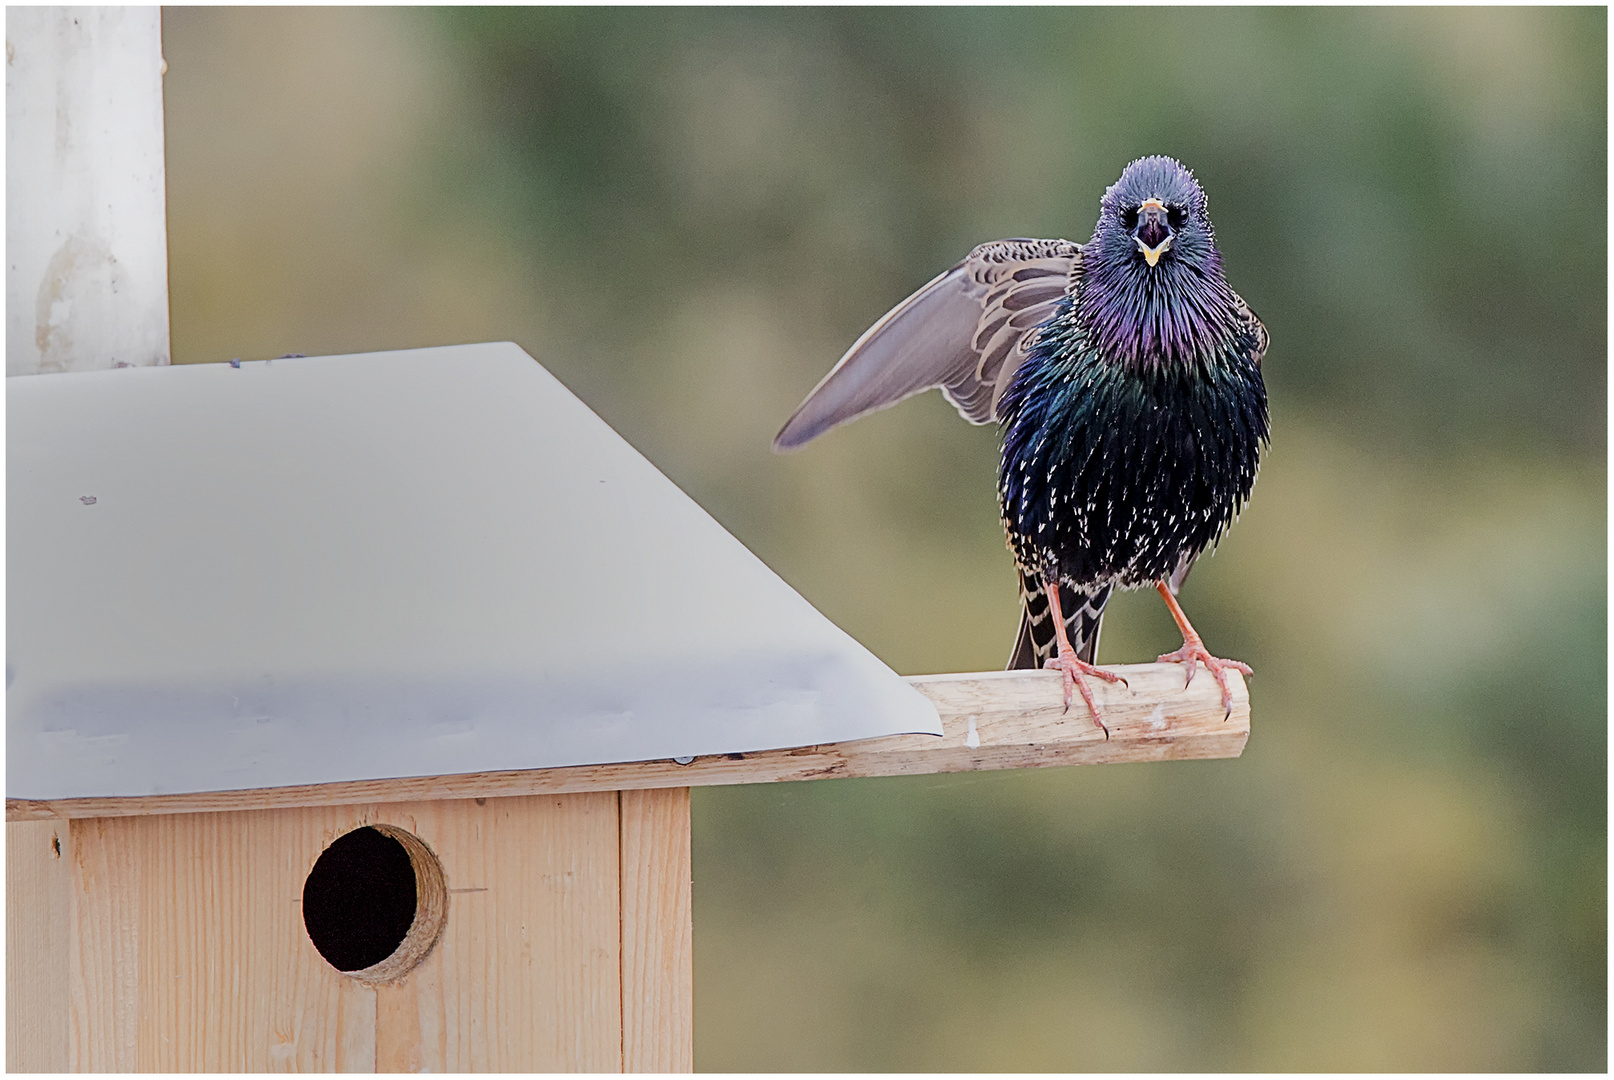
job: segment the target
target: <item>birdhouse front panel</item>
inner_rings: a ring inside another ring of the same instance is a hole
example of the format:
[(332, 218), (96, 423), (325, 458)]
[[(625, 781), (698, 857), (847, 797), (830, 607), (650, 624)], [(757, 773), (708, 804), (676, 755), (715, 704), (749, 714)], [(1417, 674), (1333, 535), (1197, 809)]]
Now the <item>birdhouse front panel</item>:
[[(602, 1071), (690, 1068), (688, 790), (662, 790), (99, 818), (24, 824), (10, 839), (40, 846), (9, 861), (61, 875), (56, 903), (18, 905), (7, 935), (13, 949), (24, 940), (65, 975), (16, 1016), (31, 1028), (7, 1047), (12, 1068), (138, 1071)], [(399, 897), (418, 905), (397, 919)]]

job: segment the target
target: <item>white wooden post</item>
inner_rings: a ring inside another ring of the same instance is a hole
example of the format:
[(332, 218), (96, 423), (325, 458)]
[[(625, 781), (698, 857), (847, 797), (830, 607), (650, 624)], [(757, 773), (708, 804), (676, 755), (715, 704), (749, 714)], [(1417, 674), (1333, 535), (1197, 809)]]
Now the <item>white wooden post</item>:
[[(6, 12), (7, 376), (169, 363), (169, 346), (160, 19), (159, 8), (13, 8)], [(73, 1066), (69, 1046), (69, 926), (72, 914), (69, 831), (49, 822), (7, 825), (7, 1068), (60, 1072)]]
[(160, 13), (158, 7), (10, 7), (6, 12), (7, 375), (19, 375), (169, 363), (169, 348)]

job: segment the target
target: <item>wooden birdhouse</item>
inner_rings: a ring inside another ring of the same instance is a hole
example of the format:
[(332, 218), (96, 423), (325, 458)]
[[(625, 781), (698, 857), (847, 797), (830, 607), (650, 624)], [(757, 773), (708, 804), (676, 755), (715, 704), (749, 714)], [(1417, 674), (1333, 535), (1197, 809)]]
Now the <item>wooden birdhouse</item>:
[(1063, 710), (1057, 675), (1024, 672), (900, 679), (815, 611), (513, 344), (490, 344), (394, 353), (24, 377), (9, 384), (8, 1029), (14, 1067), (87, 1069), (676, 1070), (692, 1067), (689, 785), (1236, 754), (1247, 735), (1245, 704), (1225, 723), (1210, 679), (1185, 693), (1179, 669), (1155, 664), (1128, 670), (1132, 690), (1104, 698), (1113, 738)]
[[(39, 326), (8, 327), (8, 379), (7, 1066), (15, 1070), (679, 1071), (693, 1068), (690, 786), (1236, 755), (1248, 736), (1248, 699), (1238, 678), (1229, 720), (1209, 678), (1187, 687), (1173, 665), (1125, 667), (1131, 689), (1099, 686), (1111, 737), (1063, 705), (1058, 674), (1032, 671), (900, 678), (810, 606), (519, 348), (509, 343), (167, 368), (166, 317), (112, 319), (124, 365), (98, 337), (69, 335), (73, 311), (147, 302), (141, 290), (68, 276), (69, 307), (28, 307)], [(40, 12), (8, 12), (8, 140), (47, 129), (19, 114), (45, 61), (155, 43), (155, 17)], [(10, 313), (48, 284), (62, 232), (8, 236)], [(72, 240), (116, 251), (124, 229)], [(104, 164), (114, 149), (56, 145)], [(9, 168), (39, 158), (9, 141)]]

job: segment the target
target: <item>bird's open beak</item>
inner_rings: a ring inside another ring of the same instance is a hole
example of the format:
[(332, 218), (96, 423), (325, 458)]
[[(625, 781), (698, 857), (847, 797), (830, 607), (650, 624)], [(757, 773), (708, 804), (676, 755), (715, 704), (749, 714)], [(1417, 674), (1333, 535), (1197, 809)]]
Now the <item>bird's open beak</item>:
[(1166, 207), (1157, 199), (1151, 198), (1144, 201), (1139, 208), (1137, 225), (1133, 232), (1134, 239), (1150, 267), (1155, 266), (1164, 252), (1170, 247), (1174, 233), (1168, 222)]

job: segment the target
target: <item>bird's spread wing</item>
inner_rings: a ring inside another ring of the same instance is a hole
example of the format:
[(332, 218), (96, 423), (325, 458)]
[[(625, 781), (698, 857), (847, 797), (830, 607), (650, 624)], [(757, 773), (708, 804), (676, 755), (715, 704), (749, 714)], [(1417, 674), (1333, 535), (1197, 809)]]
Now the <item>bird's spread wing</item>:
[(1010, 239), (980, 245), (955, 267), (938, 276), (871, 326), (809, 395), (773, 441), (776, 451), (797, 448), (833, 427), (938, 386), (966, 419), (979, 425), (996, 419), (997, 405), (1035, 336), (1029, 333), (1052, 315), (1079, 268), (1081, 247), (1066, 240)]

